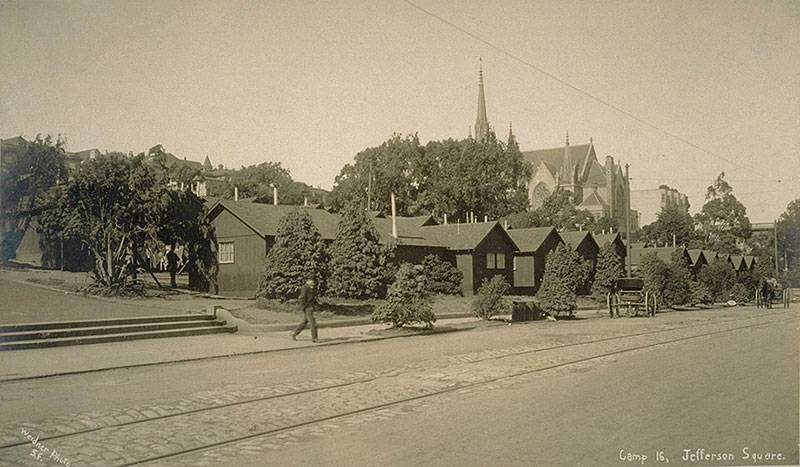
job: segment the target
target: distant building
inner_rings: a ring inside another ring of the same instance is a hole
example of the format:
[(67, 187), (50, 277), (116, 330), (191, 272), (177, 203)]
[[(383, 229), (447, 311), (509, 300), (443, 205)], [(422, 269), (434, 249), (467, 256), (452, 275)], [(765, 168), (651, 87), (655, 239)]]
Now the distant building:
[(643, 190), (631, 190), (631, 207), (639, 212), (639, 221), (641, 226), (648, 225), (656, 221), (658, 213), (664, 208), (672, 206), (679, 206), (687, 212), (689, 207), (688, 197), (677, 190), (666, 185), (661, 185), (657, 189)]

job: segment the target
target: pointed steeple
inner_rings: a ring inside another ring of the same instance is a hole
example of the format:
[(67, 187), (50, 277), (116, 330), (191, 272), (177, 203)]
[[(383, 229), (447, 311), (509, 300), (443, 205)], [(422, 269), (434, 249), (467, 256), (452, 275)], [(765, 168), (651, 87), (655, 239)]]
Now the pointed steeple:
[(203, 163), (203, 169), (206, 170), (212, 170), (213, 168), (208, 155), (207, 154)]
[(567, 130), (563, 161), (559, 172), (560, 184), (570, 185), (574, 183), (573, 177), (574, 169), (574, 165), (571, 157), (568, 131)]
[(478, 141), (484, 141), (488, 137), (489, 127), (486, 109), (485, 98), (484, 84), (482, 66), (482, 60), (481, 58), (479, 68), (479, 89), (477, 115), (475, 125), (475, 139)]

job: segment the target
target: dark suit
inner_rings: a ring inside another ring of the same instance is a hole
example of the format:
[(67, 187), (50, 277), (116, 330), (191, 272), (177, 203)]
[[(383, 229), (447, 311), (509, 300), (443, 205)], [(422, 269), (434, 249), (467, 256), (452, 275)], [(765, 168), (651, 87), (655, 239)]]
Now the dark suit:
[(318, 335), (317, 330), (317, 326), (313, 312), (317, 303), (316, 296), (316, 289), (307, 285), (303, 285), (300, 290), (299, 297), (299, 303), (304, 315), (304, 319), (298, 326), (293, 333), (294, 337), (304, 330), (307, 325), (310, 325), (312, 339), (316, 340)]

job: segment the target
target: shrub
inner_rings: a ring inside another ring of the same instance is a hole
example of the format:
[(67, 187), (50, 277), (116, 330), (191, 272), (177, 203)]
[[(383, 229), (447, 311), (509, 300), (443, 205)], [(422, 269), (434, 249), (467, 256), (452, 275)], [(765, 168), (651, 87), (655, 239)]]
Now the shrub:
[(420, 322), (431, 328), (436, 319), (432, 309), (430, 297), (426, 283), (427, 279), (423, 266), (404, 263), (399, 267), (394, 281), (389, 288), (385, 302), (376, 308), (372, 315), (372, 321), (389, 322), (398, 328), (413, 322)]
[(296, 298), (302, 285), (309, 276), (315, 278), (319, 292), (325, 291), (325, 280), (324, 267), (326, 262), (324, 245), (320, 234), (308, 213), (298, 209), (290, 212), (281, 219), (278, 227), (274, 245), (267, 254), (263, 276), (257, 293), (257, 297), (285, 300), (291, 298)]
[(478, 291), (477, 297), (473, 300), (472, 305), (473, 311), (477, 317), (487, 320), (493, 316), (508, 311), (509, 304), (503, 297), (508, 291), (510, 286), (503, 276), (497, 275), (489, 279), (484, 279)]
[(328, 288), (330, 294), (346, 298), (372, 298), (384, 296), (386, 289), (386, 285), (391, 279), (391, 251), (380, 245), (377, 230), (364, 209), (355, 204), (346, 208), (339, 224), (336, 238), (330, 248), (330, 258)]
[(592, 293), (604, 297), (614, 288), (616, 280), (623, 277), (624, 273), (622, 265), (622, 259), (617, 255), (616, 251), (611, 243), (606, 243), (601, 250), (598, 256), (595, 275), (592, 285)]
[(562, 244), (547, 255), (545, 269), (540, 290), (537, 294), (541, 308), (551, 315), (565, 312), (571, 314), (576, 307), (576, 289), (579, 285), (581, 276), (583, 274), (580, 260), (575, 261), (573, 252)]
[(423, 259), (422, 266), (427, 277), (427, 287), (429, 292), (433, 294), (461, 295), (461, 285), (463, 278), (463, 274), (457, 267), (435, 255), (428, 255)]
[(727, 294), (736, 281), (736, 274), (732, 266), (725, 261), (719, 259), (714, 261), (702, 268), (698, 275), (698, 280), (708, 288), (712, 296), (714, 301), (728, 301)]
[(708, 287), (698, 281), (690, 281), (689, 289), (690, 291), (688, 300), (690, 304), (694, 305), (699, 304), (708, 304), (713, 302), (713, 297)]

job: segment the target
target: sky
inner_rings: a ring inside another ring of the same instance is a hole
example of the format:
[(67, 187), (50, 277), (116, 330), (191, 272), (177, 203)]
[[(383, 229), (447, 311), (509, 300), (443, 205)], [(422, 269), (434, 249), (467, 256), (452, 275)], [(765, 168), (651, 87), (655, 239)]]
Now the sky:
[(754, 222), (769, 221), (780, 215), (790, 200), (800, 197), (800, 0), (752, 1), (514, 1), (478, 2), (434, 0), (312, 1), (0, 1), (0, 137), (63, 134), (71, 152), (86, 149), (141, 152), (157, 144), (180, 157), (233, 167), (275, 160), (290, 170), (294, 179), (329, 189), (343, 166), (364, 148), (378, 145), (396, 133), (417, 133), (422, 141), (466, 137), (476, 118), (479, 60), (483, 62), (489, 122), (504, 139), (511, 123), (522, 151), (563, 145), (567, 130), (572, 145), (593, 141), (600, 161), (607, 155), (630, 165), (632, 189), (650, 189), (665, 183), (688, 195), (694, 213), (703, 205), (706, 187), (723, 171)]

